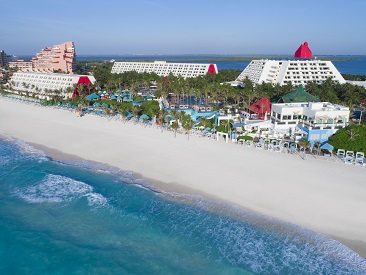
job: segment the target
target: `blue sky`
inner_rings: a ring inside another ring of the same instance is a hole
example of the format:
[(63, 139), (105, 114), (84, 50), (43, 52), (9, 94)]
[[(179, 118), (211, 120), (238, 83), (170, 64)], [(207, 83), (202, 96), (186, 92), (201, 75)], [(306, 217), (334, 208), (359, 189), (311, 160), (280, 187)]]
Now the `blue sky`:
[(11, 0), (0, 0), (2, 29), (0, 40), (0, 49), (10, 54), (20, 55), (25, 54), (33, 55), (45, 47), (68, 41), (75, 41), (76, 53), (80, 55), (95, 54), (258, 54), (293, 54), (300, 44), (307, 41), (314, 55), (333, 54), (366, 54), (366, 0), (310, 0), (306, 1), (274, 0), (116, 0)]

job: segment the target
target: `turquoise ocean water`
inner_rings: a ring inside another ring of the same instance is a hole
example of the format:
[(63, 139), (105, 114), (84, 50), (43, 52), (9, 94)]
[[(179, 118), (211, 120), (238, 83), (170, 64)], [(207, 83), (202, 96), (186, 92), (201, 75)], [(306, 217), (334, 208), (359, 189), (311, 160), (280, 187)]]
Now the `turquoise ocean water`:
[(0, 142), (0, 274), (366, 274), (366, 261), (340, 243), (320, 234), (220, 203), (208, 201), (198, 196), (169, 193), (157, 193), (141, 186), (143, 180), (133, 177), (131, 173), (83, 161), (60, 162), (49, 159), (41, 152), (21, 141), (1, 137)]

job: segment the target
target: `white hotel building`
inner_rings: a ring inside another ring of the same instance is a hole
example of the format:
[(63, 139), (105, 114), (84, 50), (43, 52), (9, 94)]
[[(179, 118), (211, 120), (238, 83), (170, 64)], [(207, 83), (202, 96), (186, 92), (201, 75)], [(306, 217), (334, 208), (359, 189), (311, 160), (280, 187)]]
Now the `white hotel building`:
[(305, 86), (308, 82), (314, 81), (320, 84), (329, 78), (342, 84), (344, 84), (345, 80), (336, 68), (331, 61), (323, 61), (315, 59), (303, 59), (301, 60), (252, 60), (250, 63), (237, 78), (236, 81), (242, 81), (247, 77), (255, 84), (261, 84), (262, 82), (283, 85), (285, 85), (289, 82), (296, 86), (303, 85)]
[(294, 134), (298, 128), (306, 132), (308, 136), (308, 140), (311, 142), (319, 141), (320, 142), (327, 141), (329, 137), (335, 133), (340, 129), (348, 125), (350, 111), (348, 107), (343, 106), (326, 102), (310, 102), (306, 103), (282, 103), (272, 104), (271, 109), (271, 121), (274, 131), (283, 132), (284, 130), (288, 134)]
[(79, 75), (71, 74), (49, 73), (18, 72), (13, 74), (8, 84), (15, 91), (19, 93), (28, 92), (34, 94), (43, 95), (49, 92), (57, 90), (62, 92), (62, 94), (66, 95), (69, 86), (74, 92), (73, 84), (83, 84), (85, 85), (95, 83), (95, 78), (92, 76)]
[(195, 77), (199, 76), (203, 76), (208, 73), (213, 74), (217, 74), (218, 70), (216, 64), (187, 63), (168, 63), (165, 61), (156, 61), (152, 62), (115, 62), (112, 68), (112, 73), (122, 73), (130, 71), (135, 71), (139, 73), (155, 73), (160, 76), (167, 76), (172, 73), (175, 76), (181, 76), (185, 78)]

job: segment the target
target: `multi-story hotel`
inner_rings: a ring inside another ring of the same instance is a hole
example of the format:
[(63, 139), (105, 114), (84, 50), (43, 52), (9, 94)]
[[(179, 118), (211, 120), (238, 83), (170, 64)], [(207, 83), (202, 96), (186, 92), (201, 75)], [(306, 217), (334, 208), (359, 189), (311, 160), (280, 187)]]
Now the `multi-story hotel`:
[(4, 67), (8, 62), (7, 54), (2, 50), (0, 52), (0, 67)]
[(29, 61), (20, 60), (13, 62), (9, 62), (9, 68), (18, 68), (18, 71), (25, 72), (41, 72), (48, 73), (59, 72), (71, 74), (75, 71), (76, 67), (76, 57), (74, 43), (72, 42), (65, 42), (65, 43), (45, 48), (39, 53)]
[[(10, 80), (9, 84), (14, 91), (21, 92), (30, 92), (28, 93), (43, 95), (47, 93), (51, 93), (56, 90), (61, 92), (61, 94), (65, 96), (66, 94), (74, 92), (73, 84), (81, 84), (86, 85), (95, 83), (95, 78), (91, 76), (71, 74), (49, 73), (42, 73), (18, 72), (14, 73)], [(70, 87), (71, 89), (67, 89)]]
[(155, 73), (160, 76), (167, 76), (172, 73), (175, 76), (181, 76), (185, 78), (195, 77), (200, 76), (206, 75), (208, 73), (213, 74), (217, 74), (218, 70), (216, 64), (185, 63), (168, 63), (165, 61), (156, 61), (152, 62), (115, 62), (112, 68), (112, 73), (122, 73), (130, 71), (135, 71), (139, 73), (144, 73), (142, 72), (151, 73)]
[(312, 59), (312, 55), (307, 42), (304, 42), (295, 53), (295, 60), (252, 60), (250, 63), (237, 78), (236, 81), (242, 81), (247, 77), (255, 84), (259, 84), (263, 82), (275, 84), (285, 85), (289, 82), (296, 86), (305, 85), (311, 81), (315, 81), (320, 84), (329, 78), (342, 84), (346, 83), (343, 77), (336, 68), (331, 61), (323, 61), (315, 59)]
[(327, 141), (329, 137), (342, 128), (348, 125), (350, 111), (348, 107), (343, 106), (326, 102), (310, 102), (306, 103), (280, 103), (272, 104), (271, 109), (271, 121), (274, 130), (285, 130), (289, 134), (294, 134), (296, 128), (300, 128), (307, 133), (308, 139), (311, 142), (319, 141), (320, 142)]

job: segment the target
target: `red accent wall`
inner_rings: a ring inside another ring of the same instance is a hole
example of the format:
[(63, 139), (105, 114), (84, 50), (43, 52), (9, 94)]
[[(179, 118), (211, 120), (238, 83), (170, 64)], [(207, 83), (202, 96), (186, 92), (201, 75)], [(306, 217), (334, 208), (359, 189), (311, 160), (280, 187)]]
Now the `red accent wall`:
[(265, 97), (261, 98), (261, 99), (249, 106), (249, 110), (250, 110), (256, 114), (262, 119), (264, 118), (265, 114), (265, 113), (270, 114), (271, 108), (271, 103), (269, 99)]
[(208, 73), (212, 74), (216, 74), (217, 73), (215, 67), (215, 65), (214, 64), (210, 64), (208, 68)]
[(305, 43), (301, 45), (300, 46), (295, 53), (294, 57), (297, 58), (307, 59), (311, 59), (312, 57), (312, 53), (308, 46), (308, 44), (307, 42), (303, 42)]
[(81, 84), (85, 85), (92, 84), (92, 83), (88, 77), (86, 76), (80, 76), (80, 77), (77, 83), (78, 85)]

